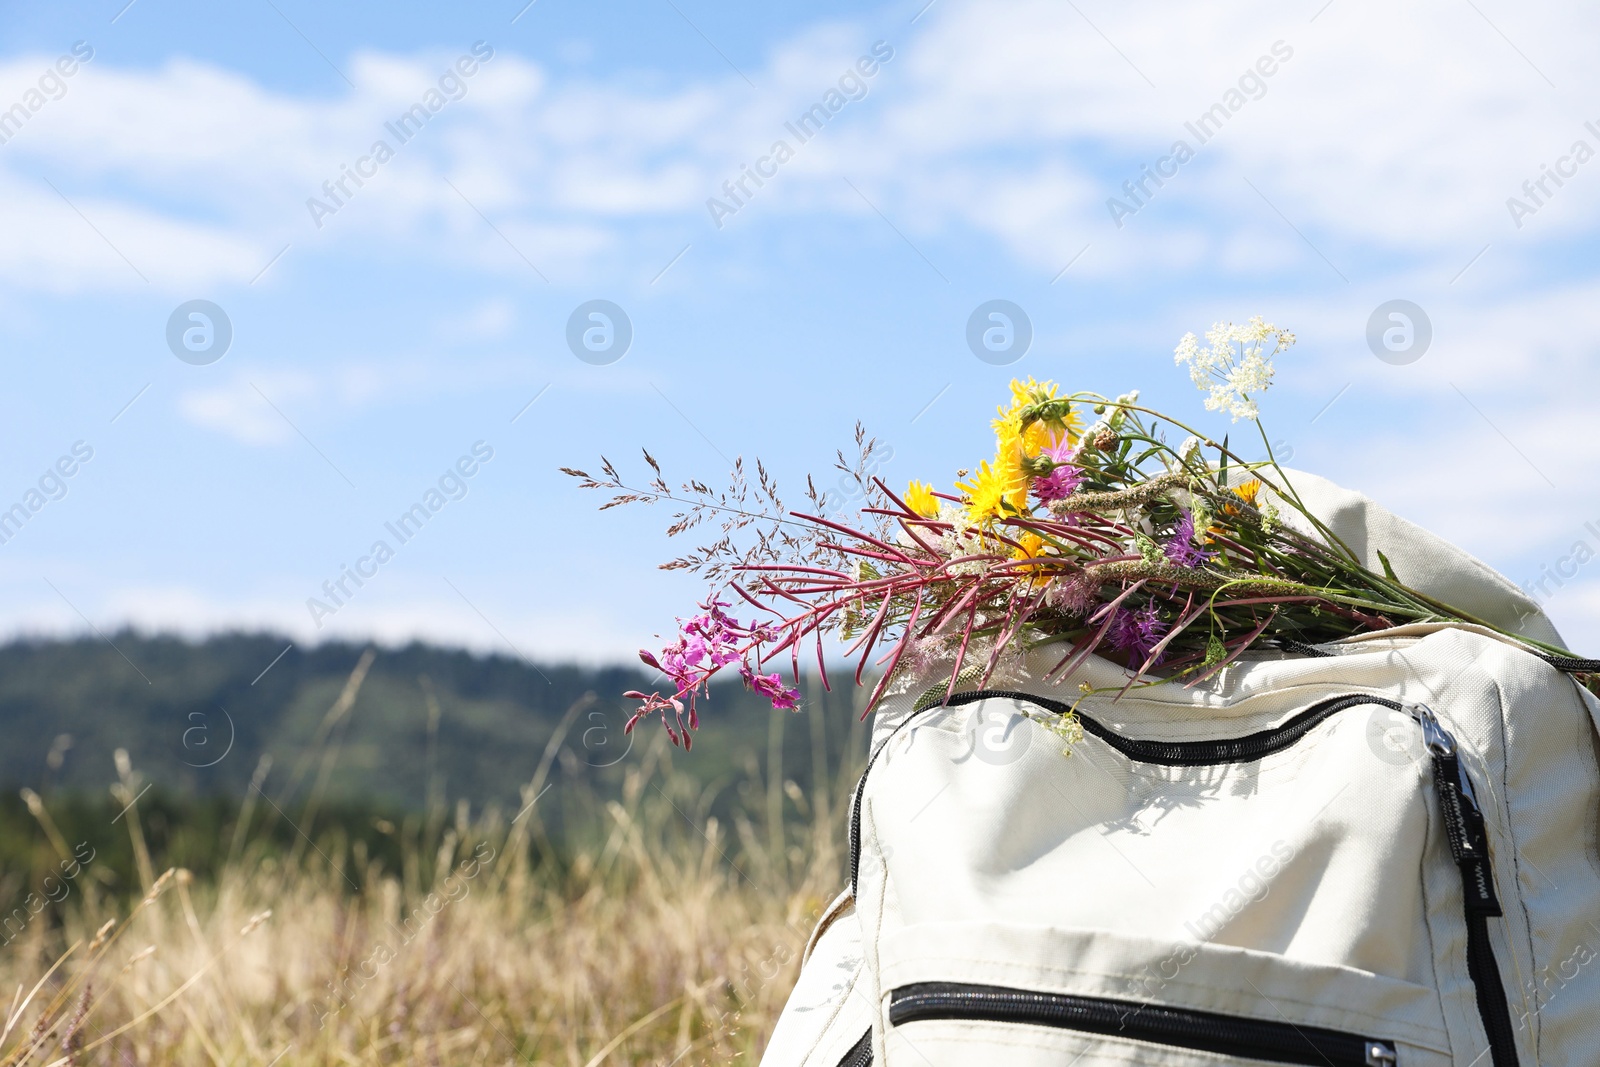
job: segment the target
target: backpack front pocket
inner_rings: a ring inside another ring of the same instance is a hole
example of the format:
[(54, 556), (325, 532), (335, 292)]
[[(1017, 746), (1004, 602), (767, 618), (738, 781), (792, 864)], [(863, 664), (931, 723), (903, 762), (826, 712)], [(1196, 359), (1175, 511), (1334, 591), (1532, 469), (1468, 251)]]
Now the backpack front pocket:
[(925, 983), (896, 989), (891, 996), (889, 1017), (892, 1027), (920, 1021), (976, 1021), (1014, 1023), (1124, 1039), (1165, 1048), (1313, 1067), (1394, 1067), (1397, 1061), (1394, 1042), (1290, 1023), (1100, 998), (951, 983)]
[(1201, 943), (1174, 945), (1107, 931), (956, 922), (904, 930), (885, 938), (880, 963), (886, 996), (888, 1064), (976, 1062), (975, 1045), (987, 1045), (993, 1062), (1061, 1065), (1082, 1054), (1081, 1067), (1100, 1062), (1194, 1064), (1243, 1061), (1339, 1067), (1443, 1067), (1450, 1062), (1436, 994), (1429, 988), (1347, 968), (1312, 965), (1268, 953)]
[[(883, 747), (858, 796), (852, 841), (862, 894), (877, 896), (884, 920), (879, 970), (891, 1065), (897, 1042), (971, 1044), (976, 1033), (1009, 1049), (1018, 1042), (1045, 1051), (1037, 1063), (1063, 1063), (1090, 1052), (1108, 1062), (1194, 1064), (1227, 1062), (1444, 1064), (1470, 1044), (1482, 1067), (1516, 1065), (1515, 1039), (1488, 932), (1488, 919), (1499, 914), (1482, 818), (1450, 735), (1427, 709), (1363, 695), (1329, 698), (1266, 730), (1221, 740), (1136, 740), (1080, 714), (1086, 736), (1067, 759), (1033, 720), (1068, 709), (1052, 701), (1019, 693), (962, 693)], [(993, 759), (976, 747), (973, 721), (1017, 716), (1036, 741)], [(1420, 743), (1409, 755), (1376, 742), (1397, 718)], [(1053, 946), (1046, 956), (1019, 949), (1029, 944)]]

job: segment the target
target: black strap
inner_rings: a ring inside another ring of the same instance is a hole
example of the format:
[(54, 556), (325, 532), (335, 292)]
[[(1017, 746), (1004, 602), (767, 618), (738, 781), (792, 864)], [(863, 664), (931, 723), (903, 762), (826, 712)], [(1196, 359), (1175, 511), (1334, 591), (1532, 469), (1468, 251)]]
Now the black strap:
[(1564, 672), (1584, 674), (1600, 672), (1600, 660), (1569, 657), (1552, 654), (1534, 650), (1534, 654), (1555, 668)]
[(1279, 649), (1287, 653), (1315, 658), (1333, 658), (1335, 654), (1317, 646), (1289, 638), (1279, 638), (1277, 642)]
[(870, 1028), (857, 1043), (848, 1051), (840, 1062), (839, 1067), (871, 1067), (872, 1061), (872, 1032)]

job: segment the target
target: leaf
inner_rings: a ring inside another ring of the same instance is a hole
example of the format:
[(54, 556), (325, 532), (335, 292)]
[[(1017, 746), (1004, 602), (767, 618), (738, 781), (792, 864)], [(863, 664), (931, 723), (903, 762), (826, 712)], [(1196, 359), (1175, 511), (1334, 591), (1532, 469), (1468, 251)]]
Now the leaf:
[(1377, 550), (1377, 554), (1383, 569), (1385, 576), (1392, 581), (1400, 582), (1387, 556), (1381, 550)]
[(1152, 446), (1139, 455), (1132, 463), (1136, 466), (1141, 465), (1162, 450), (1156, 446)]

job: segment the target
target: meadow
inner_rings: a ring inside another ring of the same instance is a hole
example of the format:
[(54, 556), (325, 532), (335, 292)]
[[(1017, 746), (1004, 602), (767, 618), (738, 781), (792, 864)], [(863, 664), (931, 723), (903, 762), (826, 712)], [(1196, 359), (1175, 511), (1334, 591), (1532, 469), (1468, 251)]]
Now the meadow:
[[(681, 771), (688, 758), (653, 727), (640, 734), (612, 791), (563, 770), (587, 702), (578, 701), (552, 732), (515, 808), (434, 797), (425, 809), (388, 815), (328, 800), (340, 777), (338, 730), (324, 731), (274, 798), (261, 767), (238, 800), (178, 806), (151, 791), (126, 751), (117, 751), (110, 800), (93, 811), (24, 789), (21, 799), (33, 824), (31, 861), (5, 865), (13, 911), (1, 917), (0, 986), (7, 1004), (0, 1065), (434, 1065), (755, 1063), (791, 986), (811, 924), (843, 883), (843, 804), (861, 764), (852, 756), (830, 762), (819, 724), (797, 731), (795, 716), (773, 717), (766, 753), (742, 752), (741, 768), (711, 782)], [(806, 785), (766, 769), (785, 767), (784, 738), (810, 733), (812, 772)], [(83, 820), (113, 821), (119, 838), (96, 848), (76, 838)], [(325, 719), (337, 720), (354, 702), (362, 678), (352, 675)]]

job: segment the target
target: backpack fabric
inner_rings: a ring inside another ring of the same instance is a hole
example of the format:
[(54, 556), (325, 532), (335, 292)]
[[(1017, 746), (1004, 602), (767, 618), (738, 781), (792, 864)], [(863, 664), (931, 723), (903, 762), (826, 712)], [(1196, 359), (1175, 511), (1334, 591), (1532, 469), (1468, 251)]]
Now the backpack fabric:
[[(1010, 663), (981, 689), (959, 686), (946, 702), (916, 698), (950, 671), (935, 663), (877, 710), (871, 756), (851, 806), (851, 883), (823, 916), (807, 948), (801, 974), (762, 1060), (766, 1067), (932, 1067), (989, 1063), (1047, 1067), (1290, 1063), (1339, 1067), (1561, 1067), (1600, 1064), (1600, 702), (1563, 672), (1596, 665), (1552, 659), (1484, 627), (1426, 624), (1247, 658), (1195, 688), (1167, 684), (1085, 697), (1078, 686), (1121, 688), (1126, 673), (1096, 657), (1064, 681), (1043, 681), (1059, 648)], [(1560, 637), (1534, 603), (1480, 562), (1359, 496), (1310, 475), (1292, 474), (1299, 495), (1360, 554), (1384, 555), (1405, 583), (1510, 631), (1556, 644)], [(1083, 735), (1063, 754), (1062, 714), (1074, 707)]]

